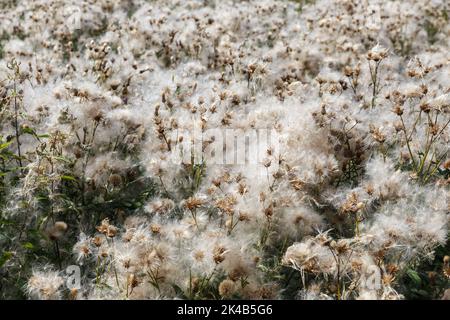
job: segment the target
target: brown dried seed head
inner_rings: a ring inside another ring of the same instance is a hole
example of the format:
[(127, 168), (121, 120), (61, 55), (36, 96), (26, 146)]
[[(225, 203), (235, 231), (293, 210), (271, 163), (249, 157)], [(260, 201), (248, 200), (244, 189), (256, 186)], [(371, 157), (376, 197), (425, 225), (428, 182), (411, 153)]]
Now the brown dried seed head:
[(161, 232), (161, 226), (157, 224), (153, 224), (150, 226), (150, 230), (153, 232), (151, 233), (158, 234)]
[(129, 286), (132, 288), (133, 288), (137, 287), (139, 283), (136, 276), (134, 274), (130, 274), (128, 277), (127, 281)]
[(223, 255), (227, 252), (226, 251), (225, 247), (220, 246), (216, 246), (213, 252), (213, 259), (216, 264), (219, 264), (225, 260), (225, 256)]
[(73, 287), (70, 291), (69, 296), (69, 300), (76, 300), (78, 295), (78, 289), (74, 288)]
[(352, 76), (353, 72), (352, 68), (350, 66), (346, 66), (344, 69), (344, 74), (348, 77)]
[(446, 255), (447, 256), (444, 256), (443, 260), (444, 264), (449, 264), (450, 262), (450, 256)]
[(97, 236), (95, 236), (91, 241), (96, 247), (100, 247), (101, 246), (103, 241), (102, 241), (101, 237)]
[(226, 279), (219, 284), (219, 288), (218, 288), (220, 296), (224, 297), (228, 297), (232, 296), (235, 291), (235, 284), (232, 280)]
[(111, 174), (109, 178), (109, 182), (110, 182), (112, 186), (117, 187), (121, 185), (122, 183), (122, 177), (118, 174)]
[(447, 170), (450, 170), (450, 159), (446, 160), (443, 164), (443, 168)]
[(427, 103), (422, 103), (420, 106), (420, 108), (423, 112), (428, 113), (431, 111), (431, 106)]
[(200, 207), (204, 204), (204, 201), (202, 199), (194, 197), (191, 197), (187, 199), (185, 203), (185, 207), (191, 211)]
[(403, 113), (404, 111), (402, 106), (400, 105), (396, 105), (393, 110), (393, 112), (399, 116), (403, 115)]

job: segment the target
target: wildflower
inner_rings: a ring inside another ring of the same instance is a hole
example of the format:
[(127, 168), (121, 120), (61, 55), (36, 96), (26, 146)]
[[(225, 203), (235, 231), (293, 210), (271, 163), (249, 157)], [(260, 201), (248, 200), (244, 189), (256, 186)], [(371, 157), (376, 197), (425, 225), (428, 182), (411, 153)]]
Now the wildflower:
[(386, 137), (382, 132), (380, 128), (373, 127), (371, 130), (372, 135), (373, 139), (379, 143), (384, 143), (386, 139)]
[(109, 178), (109, 184), (110, 182), (112, 186), (117, 187), (121, 185), (122, 183), (122, 177), (118, 174), (111, 174)]
[(66, 223), (62, 221), (58, 221), (54, 223), (54, 224), (48, 231), (49, 238), (52, 240), (57, 240), (63, 236), (66, 231), (68, 227)]
[(92, 250), (91, 240), (83, 233), (82, 232), (79, 236), (78, 242), (74, 245), (73, 250), (74, 253), (77, 257), (77, 261), (81, 261), (85, 259), (91, 254), (93, 249)]
[(401, 116), (402, 115), (404, 111), (402, 106), (398, 105), (397, 104), (394, 108), (393, 112), (399, 116)]
[(359, 202), (356, 193), (351, 193), (347, 198), (346, 202), (341, 206), (341, 212), (345, 214), (348, 213), (355, 213), (359, 211), (364, 208), (364, 204), (363, 202)]
[[(448, 157), (450, 103), (448, 49), (445, 1), (378, 1), (385, 27), (374, 26), (368, 5), (353, 1), (316, 0), (314, 5), (302, 2), (302, 10), (295, 10), (293, 1), (214, 1), (214, 6), (198, 1), (97, 1), (79, 0), (84, 17), (74, 23), (63, 5), (40, 6), (44, 1), (23, 1), (2, 11), (0, 33), (0, 207), (10, 223), (2, 225), (2, 239), (9, 239), (6, 254), (8, 274), (19, 279), (2, 283), (2, 295), (8, 298), (23, 281), (30, 298), (111, 299), (209, 298), (219, 294), (221, 298), (400, 299), (410, 288), (399, 282), (409, 267), (429, 277), (434, 299), (443, 292), (440, 279), (450, 274), (448, 258), (429, 273), (422, 262), (435, 254), (433, 249), (446, 243), (448, 235), (450, 164)], [(62, 267), (72, 262), (69, 254), (60, 254), (73, 242), (73, 259), (83, 266), (83, 289), (63, 290), (62, 276), (50, 266), (36, 266), (35, 261), (58, 260)], [(34, 233), (37, 227), (52, 241), (53, 250), (35, 250), (14, 240)], [(379, 290), (369, 290), (366, 279), (372, 274), (381, 280)], [(281, 257), (282, 265), (295, 270), (289, 282), (284, 271), (272, 257)], [(291, 285), (299, 272), (300, 286)], [(212, 161), (222, 157), (226, 165)]]
[(223, 298), (228, 298), (233, 295), (233, 294), (235, 290), (235, 284), (232, 280), (226, 279), (219, 284), (219, 288), (218, 288), (220, 296), (225, 297)]
[(196, 197), (190, 197), (190, 198), (186, 200), (184, 206), (188, 209), (192, 211), (199, 208), (204, 204), (204, 200), (201, 199)]
[(97, 230), (101, 233), (105, 235), (110, 238), (111, 238), (115, 237), (118, 231), (116, 227), (112, 225), (110, 225), (109, 220), (110, 219), (106, 218), (101, 222), (101, 225), (97, 227)]
[(62, 295), (61, 288), (64, 282), (62, 277), (58, 273), (57, 271), (53, 271), (50, 266), (45, 266), (41, 269), (37, 269), (33, 270), (33, 273), (27, 284), (27, 289), (28, 293), (33, 299), (46, 300), (57, 300), (61, 299)]
[(95, 247), (99, 247), (101, 246), (103, 242), (102, 238), (98, 237), (100, 236), (94, 236), (96, 237), (92, 238), (91, 243), (92, 241), (92, 245), (93, 243)]
[(378, 45), (374, 47), (368, 52), (367, 57), (370, 60), (374, 60), (372, 61), (378, 62), (381, 60), (385, 59), (387, 56), (388, 50), (385, 48), (379, 45)]
[(213, 255), (213, 259), (216, 264), (219, 264), (225, 260), (225, 256), (224, 256), (227, 252), (226, 248), (221, 246), (217, 246), (214, 248)]

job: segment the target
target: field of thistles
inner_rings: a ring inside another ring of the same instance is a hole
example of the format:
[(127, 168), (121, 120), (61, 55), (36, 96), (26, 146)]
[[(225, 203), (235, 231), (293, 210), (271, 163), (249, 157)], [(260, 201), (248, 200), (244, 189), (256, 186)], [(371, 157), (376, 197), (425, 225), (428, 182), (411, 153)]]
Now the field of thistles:
[(0, 299), (437, 299), (450, 299), (449, 195), (450, 191), (450, 3), (445, 0), (96, 0), (0, 0)]

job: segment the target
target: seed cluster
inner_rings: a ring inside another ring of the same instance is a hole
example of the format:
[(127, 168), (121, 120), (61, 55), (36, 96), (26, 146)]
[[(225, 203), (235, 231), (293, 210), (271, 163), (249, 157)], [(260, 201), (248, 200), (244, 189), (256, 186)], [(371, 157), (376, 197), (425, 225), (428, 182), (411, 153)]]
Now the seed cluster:
[[(367, 1), (211, 0), (3, 0), (0, 4), (0, 247), (0, 298), (63, 299), (371, 299), (448, 298), (450, 276), (448, 236), (450, 172), (450, 30), (448, 1), (396, 0)], [(65, 269), (74, 265), (80, 268), (79, 287), (67, 287)], [(266, 141), (260, 137), (269, 131), (273, 135)]]

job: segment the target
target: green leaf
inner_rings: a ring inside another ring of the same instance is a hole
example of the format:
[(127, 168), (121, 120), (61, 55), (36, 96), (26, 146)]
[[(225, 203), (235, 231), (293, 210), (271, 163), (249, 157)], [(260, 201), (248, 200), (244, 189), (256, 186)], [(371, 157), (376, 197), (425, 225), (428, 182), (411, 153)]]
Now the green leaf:
[(177, 296), (181, 298), (187, 298), (184, 292), (178, 285), (172, 284), (172, 286)]
[(0, 150), (2, 150), (6, 148), (13, 143), (12, 142), (12, 141), (8, 142), (5, 143), (1, 144), (0, 145)]
[(26, 128), (22, 128), (23, 133), (24, 133), (32, 135), (36, 135), (35, 131), (33, 131), (35, 130), (29, 127), (24, 127)]
[(61, 176), (62, 181), (63, 180), (76, 181), (78, 180), (74, 177), (68, 175), (65, 175)]
[(0, 267), (2, 267), (6, 262), (12, 258), (13, 254), (14, 253), (10, 252), (6, 251), (7, 252), (4, 252), (2, 256), (0, 258)]
[(30, 250), (34, 249), (34, 245), (32, 243), (28, 242), (27, 242), (23, 244), (23, 246), (25, 249), (29, 249)]
[(421, 283), (421, 279), (418, 273), (415, 271), (411, 269), (408, 269), (406, 273), (410, 278), (416, 285), (420, 285)]

